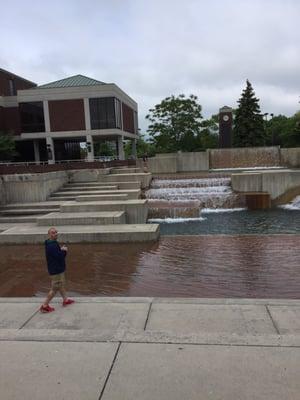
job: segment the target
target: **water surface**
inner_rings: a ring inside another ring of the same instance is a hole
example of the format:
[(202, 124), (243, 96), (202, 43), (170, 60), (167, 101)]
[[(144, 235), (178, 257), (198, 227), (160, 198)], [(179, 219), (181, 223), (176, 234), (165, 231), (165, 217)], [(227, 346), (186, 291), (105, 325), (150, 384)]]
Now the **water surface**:
[[(67, 261), (68, 269), (67, 277), (69, 290), (72, 295), (83, 296), (155, 296), (178, 297), (215, 297), (300, 298), (300, 235), (228, 235), (166, 236), (155, 243), (89, 244), (69, 244), (69, 253)], [(0, 246), (0, 296), (43, 296), (48, 292), (49, 280), (46, 270), (43, 246), (23, 245), (21, 246)]]

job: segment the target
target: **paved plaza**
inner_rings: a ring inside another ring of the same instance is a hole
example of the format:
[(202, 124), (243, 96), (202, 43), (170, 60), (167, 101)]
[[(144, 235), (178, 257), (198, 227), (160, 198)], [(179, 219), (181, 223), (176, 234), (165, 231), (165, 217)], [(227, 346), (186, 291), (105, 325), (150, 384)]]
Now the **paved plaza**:
[(199, 400), (203, 399), (224, 400), (243, 399), (300, 400), (300, 300), (200, 299), (79, 297), (74, 305), (63, 308), (58, 298), (54, 303), (55, 312), (48, 314), (40, 314), (39, 309), (42, 299), (36, 298), (0, 298), (0, 376), (1, 400), (11, 400), (21, 398), (25, 400), (48, 400), (52, 399), (119, 400), (178, 399)]

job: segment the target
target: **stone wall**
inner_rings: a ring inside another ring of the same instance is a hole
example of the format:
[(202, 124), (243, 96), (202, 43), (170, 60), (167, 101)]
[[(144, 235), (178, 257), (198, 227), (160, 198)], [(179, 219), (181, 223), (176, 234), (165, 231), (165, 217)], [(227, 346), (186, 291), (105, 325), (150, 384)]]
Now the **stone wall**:
[(286, 166), (290, 168), (299, 168), (300, 166), (300, 148), (284, 148), (280, 150), (281, 158), (281, 162), (283, 166)]
[(273, 171), (265, 171), (257, 173), (249, 173), (247, 172), (239, 174), (232, 174), (231, 179), (232, 185), (232, 189), (237, 192), (266, 192), (270, 194), (272, 200), (275, 200), (291, 189), (300, 187), (300, 171), (283, 170)]
[[(258, 167), (272, 167), (281, 165), (281, 159), (285, 160), (282, 165), (293, 166), (300, 166), (300, 149), (284, 149), (282, 150), (278, 147), (257, 147), (258, 148), (211, 149), (204, 152), (183, 152), (163, 154), (159, 154), (154, 157), (148, 159), (147, 163), (149, 171), (155, 174), (160, 173), (194, 172), (207, 171), (210, 169), (226, 169), (235, 168)], [(144, 163), (139, 159), (136, 165), (142, 168)], [(280, 155), (283, 151), (283, 156)]]
[(55, 191), (62, 186), (68, 181), (68, 175), (66, 171), (61, 171), (57, 172), (52, 172), (44, 174), (26, 174), (2, 175), (2, 185), (5, 196), (5, 203), (19, 203), (38, 202), (45, 201), (51, 193)]
[(4, 187), (3, 181), (0, 175), (0, 205), (2, 205), (6, 204), (6, 199)]
[(177, 171), (180, 172), (204, 171), (209, 169), (209, 156), (208, 151), (204, 152), (178, 152), (177, 155)]
[(210, 155), (210, 169), (232, 168), (261, 167), (280, 166), (280, 147), (257, 147), (255, 148), (242, 148), (220, 149), (213, 149), (209, 151)]
[(69, 181), (70, 182), (91, 182), (101, 180), (102, 175), (106, 175), (109, 174), (110, 169), (108, 168), (104, 168), (102, 169), (96, 169), (74, 170), (68, 171)]

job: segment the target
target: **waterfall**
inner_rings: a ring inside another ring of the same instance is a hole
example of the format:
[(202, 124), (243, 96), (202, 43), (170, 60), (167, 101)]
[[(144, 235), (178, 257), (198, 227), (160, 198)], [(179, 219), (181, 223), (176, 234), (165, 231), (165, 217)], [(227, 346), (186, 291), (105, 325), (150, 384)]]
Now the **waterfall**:
[(278, 206), (281, 208), (289, 210), (300, 210), (300, 196), (296, 196), (298, 197), (295, 197), (291, 203), (284, 205)]
[(191, 218), (199, 217), (202, 208), (225, 209), (239, 207), (244, 207), (244, 200), (243, 196), (233, 193), (231, 186), (231, 178), (220, 178), (222, 177), (210, 178), (204, 178), (180, 179), (154, 179), (149, 190), (145, 194), (148, 200), (149, 214), (149, 218), (176, 218), (180, 217)]

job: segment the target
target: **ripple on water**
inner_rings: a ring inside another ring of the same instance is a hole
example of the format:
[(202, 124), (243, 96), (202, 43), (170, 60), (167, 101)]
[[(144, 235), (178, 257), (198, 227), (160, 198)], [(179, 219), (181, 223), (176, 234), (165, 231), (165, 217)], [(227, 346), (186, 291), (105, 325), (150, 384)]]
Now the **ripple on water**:
[[(86, 244), (70, 244), (67, 266), (68, 288), (71, 294), (81, 296), (152, 296), (183, 297), (237, 297), (280, 298), (299, 298), (300, 288), (300, 235), (201, 235), (197, 236), (165, 236), (158, 243)], [(46, 270), (43, 246), (1, 246), (0, 275), (0, 296), (25, 296), (44, 295), (50, 286)]]

